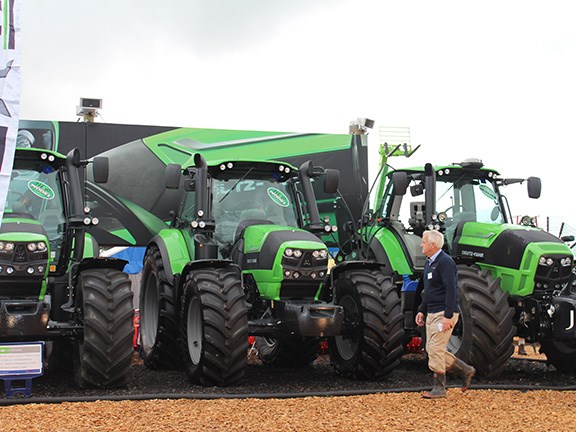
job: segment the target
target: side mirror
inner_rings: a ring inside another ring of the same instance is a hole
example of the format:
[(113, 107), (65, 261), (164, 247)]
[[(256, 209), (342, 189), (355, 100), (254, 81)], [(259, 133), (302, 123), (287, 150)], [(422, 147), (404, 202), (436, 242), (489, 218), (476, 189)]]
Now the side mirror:
[(68, 152), (66, 157), (67, 159), (67, 163), (71, 165), (76, 167), (80, 167), (81, 165), (80, 150), (79, 152), (78, 148), (74, 148)]
[(528, 194), (529, 198), (537, 199), (540, 197), (541, 193), (541, 179), (538, 177), (529, 177), (527, 180), (527, 184)]
[(409, 184), (409, 180), (408, 176), (406, 172), (393, 172), (391, 179), (393, 186), (393, 194), (397, 196), (404, 195), (406, 192)]
[(181, 175), (182, 167), (178, 164), (167, 164), (165, 171), (165, 187), (168, 189), (178, 189), (180, 184)]
[(339, 170), (333, 169), (325, 169), (325, 175), (324, 192), (328, 194), (332, 194), (336, 193), (338, 188), (339, 182)]
[(93, 176), (95, 183), (107, 183), (109, 176), (109, 159), (106, 157), (93, 157)]
[(565, 242), (570, 242), (574, 241), (575, 238), (574, 235), (566, 235), (561, 237), (561, 240)]
[(299, 171), (304, 175), (309, 178), (312, 178), (314, 173), (313, 172), (313, 165), (312, 161), (306, 161), (300, 166)]

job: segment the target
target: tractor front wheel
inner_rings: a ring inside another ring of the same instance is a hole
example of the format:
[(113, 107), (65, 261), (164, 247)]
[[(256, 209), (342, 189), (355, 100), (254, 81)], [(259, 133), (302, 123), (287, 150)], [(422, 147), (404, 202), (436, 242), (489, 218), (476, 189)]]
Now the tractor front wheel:
[(513, 323), (514, 310), (509, 306), (508, 299), (509, 295), (501, 289), (499, 280), (492, 277), (490, 273), (475, 266), (458, 265), (457, 269), (460, 292), (460, 316), (447, 348), (457, 357), (474, 366), (478, 373), (486, 377), (493, 377), (499, 375), (503, 370), (507, 361), (514, 351), (513, 339), (516, 330)]
[(133, 345), (133, 318), (134, 314), (133, 303), (133, 296), (129, 276), (121, 271), (110, 269), (90, 269), (80, 273), (76, 300), (76, 304), (80, 312), (84, 328), (83, 339), (75, 342), (73, 362), (74, 366), (74, 377), (77, 385), (82, 388), (87, 387), (97, 387), (106, 388), (124, 385), (129, 371), (134, 350)]
[(161, 253), (158, 247), (153, 245), (148, 250), (145, 256), (139, 303), (141, 352), (145, 365), (151, 369), (181, 369), (183, 363), (181, 345), (179, 340), (177, 303), (175, 287), (167, 281)]
[(404, 334), (400, 298), (391, 278), (377, 271), (353, 270), (344, 272), (338, 276), (335, 282), (335, 293), (336, 303), (344, 307), (344, 321), (341, 335), (329, 338), (328, 343), (331, 360), (337, 373), (351, 378), (375, 380), (386, 376), (399, 364), (403, 351)]
[(576, 372), (576, 342), (571, 341), (546, 340), (541, 342), (540, 352), (545, 354), (547, 358), (547, 363), (552, 365), (560, 372)]
[(186, 360), (186, 373), (190, 382), (207, 386), (229, 386), (235, 384), (244, 376), (247, 363), (248, 335), (248, 326), (247, 313), (241, 281), (237, 273), (228, 269), (205, 269), (186, 274), (181, 314), (181, 331)]

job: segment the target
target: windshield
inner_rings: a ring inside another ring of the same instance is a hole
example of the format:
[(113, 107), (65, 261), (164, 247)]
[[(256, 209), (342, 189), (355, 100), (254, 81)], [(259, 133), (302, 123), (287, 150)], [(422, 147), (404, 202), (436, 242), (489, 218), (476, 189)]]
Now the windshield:
[(485, 179), (479, 179), (462, 176), (454, 180), (449, 179), (437, 181), (436, 190), (437, 201), (436, 202), (436, 212), (446, 212), (448, 217), (448, 222), (457, 223), (461, 221), (478, 221), (476, 222), (499, 224), (504, 223), (503, 214), (498, 200), (498, 196), (492, 183)]
[[(269, 179), (252, 179), (239, 177), (225, 180), (212, 179), (212, 214), (216, 224), (215, 237), (220, 246), (220, 251), (226, 255), (226, 251), (230, 249), (234, 243), (238, 224), (245, 220), (260, 220), (264, 223), (294, 227), (298, 226), (297, 217), (298, 209), (292, 183), (282, 183)], [(194, 198), (195, 192), (189, 192), (185, 199), (182, 215), (183, 221), (190, 222), (196, 219)]]
[[(501, 224), (506, 222), (498, 197), (498, 193), (493, 182), (487, 179), (474, 177), (464, 174), (460, 175), (437, 177), (436, 186), (436, 213), (445, 212), (447, 216), (445, 225), (447, 232), (456, 228), (459, 223), (473, 221), (494, 224)], [(410, 193), (404, 196), (400, 206), (392, 206), (392, 214), (388, 215), (391, 219), (402, 221), (408, 230), (416, 226), (424, 227), (424, 214), (425, 210), (424, 191), (419, 195), (410, 197)], [(387, 207), (391, 188), (389, 183), (386, 193), (385, 204)], [(395, 209), (399, 208), (399, 214), (394, 214)]]
[(40, 222), (46, 231), (50, 242), (51, 258), (57, 261), (65, 229), (65, 219), (62, 195), (58, 178), (59, 172), (55, 171), (46, 173), (28, 169), (14, 169), (10, 181), (4, 213), (4, 218), (21, 218), (32, 219)]

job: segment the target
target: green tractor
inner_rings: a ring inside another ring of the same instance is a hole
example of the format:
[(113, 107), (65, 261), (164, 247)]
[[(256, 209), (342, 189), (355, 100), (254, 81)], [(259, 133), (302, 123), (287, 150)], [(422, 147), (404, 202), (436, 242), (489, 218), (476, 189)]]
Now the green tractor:
[[(425, 259), (420, 246), (422, 233), (428, 229), (437, 229), (445, 234), (445, 249), (457, 262), (461, 317), (448, 346), (456, 356), (473, 365), (483, 375), (489, 377), (499, 375), (514, 350), (513, 339), (517, 335), (533, 343), (539, 343), (549, 362), (559, 370), (576, 371), (576, 286), (573, 263), (574, 257), (568, 246), (560, 239), (535, 227), (514, 224), (507, 199), (501, 190), (510, 184), (527, 182), (529, 198), (539, 198), (541, 189), (540, 179), (535, 177), (524, 179), (503, 178), (497, 171), (486, 167), (478, 160), (467, 160), (458, 164), (401, 169), (387, 173), (387, 156), (398, 155), (398, 147), (391, 152), (381, 151), (383, 171), (373, 211), (364, 218), (360, 239), (354, 253), (384, 264), (388, 275), (393, 275), (401, 293), (405, 329), (408, 336), (418, 335), (413, 319), (420, 299), (416, 282), (422, 275)], [(405, 148), (405, 156), (410, 156), (409, 150)]]
[[(120, 260), (97, 258), (98, 247), (85, 230), (99, 222), (90, 215), (90, 209), (84, 206), (83, 193), (83, 176), (87, 161), (82, 161), (78, 150), (72, 150), (65, 156), (49, 150), (29, 149), (16, 149), (12, 173), (0, 231), (0, 342), (44, 342), (50, 367), (72, 369), (76, 384), (81, 387), (112, 387), (124, 384), (129, 370), (133, 348), (133, 309), (131, 285), (128, 277), (122, 270), (126, 262)], [(106, 181), (108, 168), (106, 158), (96, 158), (94, 162), (94, 173), (99, 182)]]
[(203, 385), (229, 386), (235, 384), (244, 376), (247, 363), (248, 337), (254, 336), (256, 348), (263, 363), (286, 367), (306, 366), (316, 358), (321, 339), (327, 337), (332, 362), (337, 372), (349, 377), (377, 379), (387, 374), (398, 364), (402, 351), (403, 331), (399, 297), (390, 278), (383, 275), (375, 264), (366, 262), (346, 262), (331, 268), (329, 251), (321, 236), (337, 230), (320, 217), (312, 183), (324, 181), (325, 192), (335, 192), (338, 182), (339, 172), (314, 166), (307, 161), (298, 169), (284, 162), (234, 160), (208, 164), (200, 154), (195, 154), (185, 168), (172, 164), (166, 166), (166, 188), (184, 188), (184, 197), (178, 210), (173, 211), (170, 226), (158, 234), (147, 247), (140, 293), (140, 320), (142, 357), (149, 368), (185, 368), (189, 381)]

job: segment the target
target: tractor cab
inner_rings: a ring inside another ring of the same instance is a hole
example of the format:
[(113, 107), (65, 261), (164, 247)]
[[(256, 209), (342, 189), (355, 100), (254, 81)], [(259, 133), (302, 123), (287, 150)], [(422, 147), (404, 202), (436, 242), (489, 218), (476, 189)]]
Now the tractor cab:
[[(501, 179), (497, 171), (485, 168), (480, 160), (468, 160), (457, 164), (432, 167), (429, 163), (426, 167), (400, 170), (391, 173), (382, 206), (379, 211), (397, 235), (403, 238), (406, 245), (416, 244), (426, 229), (436, 229), (445, 233), (445, 249), (453, 255), (457, 253), (459, 240), (462, 236), (464, 225), (470, 222), (498, 226), (511, 223), (511, 216), (505, 196), (501, 195), (500, 188), (504, 185), (524, 181), (524, 179)], [(529, 196), (539, 196), (538, 178), (528, 178)], [(419, 262), (420, 258), (414, 247), (408, 247), (410, 254)], [(408, 183), (399, 194), (398, 183)], [(405, 192), (409, 189), (410, 195)]]

